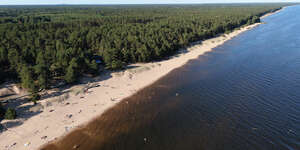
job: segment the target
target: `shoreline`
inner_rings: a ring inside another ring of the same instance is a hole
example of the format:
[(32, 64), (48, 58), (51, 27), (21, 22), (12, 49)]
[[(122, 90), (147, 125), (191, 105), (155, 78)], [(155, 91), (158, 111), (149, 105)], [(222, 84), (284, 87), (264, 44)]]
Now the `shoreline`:
[(260, 19), (263, 19), (267, 17), (275, 14), (285, 9), (287, 6), (283, 7), (280, 9), (273, 12), (268, 13), (260, 17)]
[[(107, 110), (118, 104), (121, 100), (132, 95), (141, 89), (150, 85), (173, 70), (187, 64), (190, 60), (197, 59), (199, 56), (211, 51), (215, 48), (221, 45), (242, 33), (256, 27), (263, 23), (258, 23), (247, 26), (245, 26), (228, 34), (223, 34), (217, 37), (209, 39), (180, 51), (180, 53), (170, 57), (169, 59), (157, 62), (141, 64), (135, 64), (129, 65), (129, 69), (113, 73), (106, 73), (94, 79), (97, 81), (89, 84), (76, 85), (59, 93), (59, 96), (50, 97), (40, 102), (39, 108), (33, 109), (37, 114), (26, 119), (26, 116), (21, 116), (21, 118), (11, 121), (2, 121), (3, 124), (10, 124), (15, 127), (10, 128), (0, 134), (0, 148), (13, 150), (18, 149), (38, 149), (42, 146), (48, 143), (55, 142), (74, 130), (83, 127), (94, 119), (100, 116)], [(266, 14), (260, 18), (262, 19), (279, 12), (285, 8), (278, 10), (278, 11)], [(28, 107), (32, 104), (23, 104), (22, 107)], [(52, 91), (55, 95), (56, 91)]]

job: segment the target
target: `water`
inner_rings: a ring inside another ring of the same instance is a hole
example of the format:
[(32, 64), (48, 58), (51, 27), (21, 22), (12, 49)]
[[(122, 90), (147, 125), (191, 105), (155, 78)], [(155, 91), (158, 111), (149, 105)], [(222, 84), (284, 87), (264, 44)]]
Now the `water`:
[(157, 82), (124, 101), (95, 120), (85, 128), (72, 133), (56, 145), (50, 145), (47, 149), (72, 149), (74, 145), (79, 145), (78, 149), (91, 150), (300, 150), (300, 14), (300, 6), (293, 6), (263, 20), (268, 23), (242, 34), (221, 46), (180, 68), (175, 70)]

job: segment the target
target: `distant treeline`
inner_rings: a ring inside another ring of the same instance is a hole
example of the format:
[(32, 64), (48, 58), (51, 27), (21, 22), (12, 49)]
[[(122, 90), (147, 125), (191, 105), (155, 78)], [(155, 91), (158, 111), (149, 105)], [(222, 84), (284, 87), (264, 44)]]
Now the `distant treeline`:
[(231, 31), (236, 28), (241, 26), (260, 22), (260, 16), (267, 13), (281, 8), (283, 4), (267, 4), (245, 5), (136, 5), (112, 6), (51, 6), (31, 7), (27, 6), (21, 7), (0, 8), (0, 79), (2, 82), (7, 79), (14, 79), (21, 82), (22, 86), (33, 91), (46, 88), (55, 80), (63, 80), (69, 83), (75, 82), (77, 78), (84, 73), (92, 74), (97, 73), (98, 65), (94, 59), (95, 55), (103, 58), (104, 64), (107, 69), (118, 69), (130, 63), (143, 62), (158, 60), (171, 55), (179, 49), (188, 45), (193, 42), (210, 38), (222, 33)]

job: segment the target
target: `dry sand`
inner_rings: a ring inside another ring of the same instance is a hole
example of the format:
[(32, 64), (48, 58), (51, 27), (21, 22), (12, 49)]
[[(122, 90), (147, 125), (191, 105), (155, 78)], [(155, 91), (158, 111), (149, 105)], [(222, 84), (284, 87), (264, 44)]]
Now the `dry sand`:
[(83, 126), (94, 118), (100, 115), (105, 111), (113, 106), (124, 98), (149, 85), (168, 73), (174, 69), (182, 66), (192, 59), (194, 59), (220, 45), (243, 32), (255, 27), (260, 24), (259, 23), (244, 27), (229, 34), (224, 35), (204, 41), (200, 44), (192, 46), (183, 51), (179, 54), (167, 60), (153, 63), (139, 64), (133, 64), (131, 69), (114, 73), (108, 73), (99, 77), (95, 83), (74, 86), (61, 92), (52, 91), (53, 95), (57, 94), (60, 96), (54, 96), (41, 101), (40, 104), (34, 107), (30, 104), (23, 104), (20, 106), (33, 112), (25, 115), (21, 115), (18, 120), (10, 121), (5, 120), (0, 123), (5, 125), (8, 129), (0, 134), (0, 150), (9, 150), (34, 150), (45, 144), (65, 135), (74, 129)]

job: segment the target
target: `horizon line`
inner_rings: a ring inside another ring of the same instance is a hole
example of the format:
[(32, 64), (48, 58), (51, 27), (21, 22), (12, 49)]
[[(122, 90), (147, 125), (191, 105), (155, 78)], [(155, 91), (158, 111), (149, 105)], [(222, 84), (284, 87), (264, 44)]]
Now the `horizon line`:
[(204, 3), (206, 2), (202, 3), (116, 3), (98, 4), (84, 4), (86, 3), (70, 4), (66, 3), (66, 4), (63, 3), (59, 4), (60, 3), (54, 4), (0, 4), (0, 6), (46, 6), (53, 5), (51, 6), (63, 5), (181, 5), (198, 4), (232, 4), (272, 4), (289, 3), (293, 3), (295, 4), (300, 3), (300, 2), (223, 2), (225, 3), (214, 2)]

